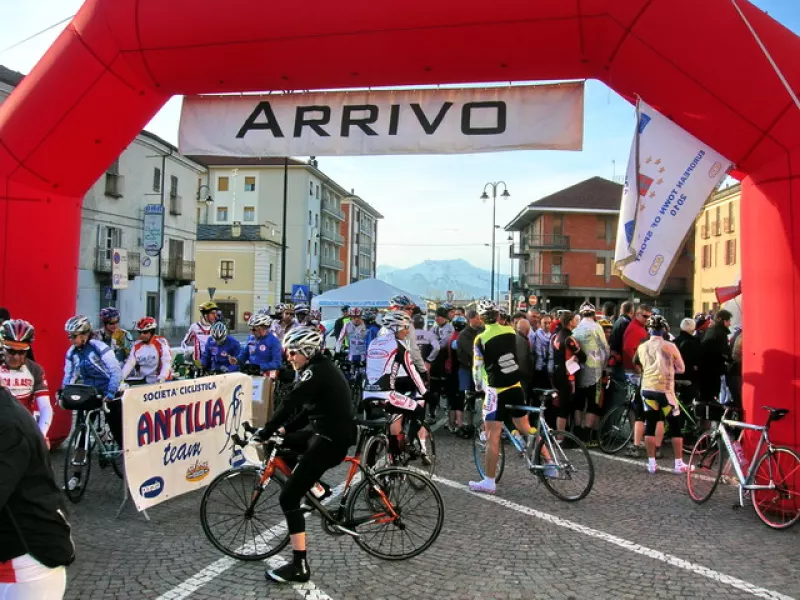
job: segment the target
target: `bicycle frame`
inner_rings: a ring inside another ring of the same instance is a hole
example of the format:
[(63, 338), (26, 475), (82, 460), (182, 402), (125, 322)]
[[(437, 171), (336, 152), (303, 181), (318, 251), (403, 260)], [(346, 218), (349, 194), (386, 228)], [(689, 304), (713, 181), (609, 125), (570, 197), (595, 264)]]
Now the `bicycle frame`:
[(93, 440), (98, 445), (100, 454), (107, 459), (112, 459), (122, 455), (122, 450), (109, 450), (103, 441), (98, 430), (94, 425), (94, 415), (100, 415), (103, 409), (98, 408), (86, 412), (84, 419), (84, 424), (87, 431), (83, 441), (83, 450), (88, 454), (90, 443), (90, 436)]
[[(741, 494), (743, 490), (767, 490), (776, 489), (771, 472), (769, 485), (756, 485), (752, 483), (755, 473), (755, 466), (762, 449), (766, 443), (767, 452), (771, 453), (773, 448), (768, 436), (766, 427), (727, 419), (723, 418), (717, 429), (717, 434), (723, 440), (738, 480)], [(760, 432), (760, 438), (752, 457), (747, 475), (743, 473), (741, 464), (734, 450), (730, 434), (725, 427), (735, 427)]]

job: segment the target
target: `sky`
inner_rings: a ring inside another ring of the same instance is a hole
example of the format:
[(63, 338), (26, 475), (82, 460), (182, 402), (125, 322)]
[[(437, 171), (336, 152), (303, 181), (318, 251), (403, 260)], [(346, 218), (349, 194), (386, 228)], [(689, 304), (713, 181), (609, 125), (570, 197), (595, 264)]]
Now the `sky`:
[[(464, 259), (483, 269), (491, 268), (492, 204), (479, 199), (487, 182), (503, 180), (507, 185), (511, 198), (497, 200), (497, 225), (504, 226), (530, 202), (593, 176), (611, 177), (623, 175), (630, 148), (635, 115), (633, 107), (601, 82), (588, 81), (585, 89), (584, 148), (579, 152), (531, 151), (429, 156), (318, 157), (319, 168), (346, 189), (352, 189), (384, 215), (378, 234), (378, 264), (404, 268), (429, 259)], [(0, 0), (0, 64), (26, 74), (43, 55), (66, 24), (60, 25), (11, 49), (7, 48), (74, 14), (82, 4), (82, 0)], [(764, 10), (793, 31), (800, 34), (800, 0), (753, 0), (753, 4)], [(169, 141), (177, 143), (181, 99), (175, 97), (151, 121), (147, 129)], [(496, 241), (501, 270), (506, 273), (511, 267), (508, 255), (508, 232), (499, 230)]]

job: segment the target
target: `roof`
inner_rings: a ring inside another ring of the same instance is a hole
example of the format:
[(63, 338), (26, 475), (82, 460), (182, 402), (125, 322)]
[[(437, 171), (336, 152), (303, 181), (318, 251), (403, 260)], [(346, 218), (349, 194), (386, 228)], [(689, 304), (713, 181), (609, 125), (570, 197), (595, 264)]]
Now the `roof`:
[(23, 74), (0, 65), (0, 82), (5, 83), (13, 87), (17, 87), (24, 77)]
[(327, 306), (340, 306), (377, 307), (381, 308), (389, 306), (389, 301), (394, 295), (405, 294), (419, 306), (425, 306), (424, 301), (421, 297), (407, 292), (378, 279), (370, 278), (352, 283), (346, 286), (340, 287), (316, 296), (312, 300), (312, 308), (319, 308)]
[[(232, 231), (232, 225), (212, 224), (197, 224), (197, 241), (230, 241), (253, 242), (266, 241), (278, 243), (274, 240), (270, 239), (265, 226), (259, 225), (241, 225), (241, 232), (238, 237), (234, 237)], [(275, 238), (278, 234), (271, 236)]]
[[(187, 158), (204, 165), (208, 167), (247, 166), (257, 167), (266, 166), (284, 166), (287, 157), (233, 157), (202, 155), (188, 155)], [(311, 166), (306, 162), (291, 158), (287, 158), (289, 166)]]
[(541, 214), (552, 212), (562, 212), (600, 214), (614, 214), (619, 212), (623, 185), (598, 176), (596, 176), (532, 202), (517, 215), (504, 229), (511, 231), (519, 231), (525, 228)]
[(342, 198), (342, 203), (354, 203), (374, 217), (376, 219), (382, 219), (385, 217), (380, 213), (373, 207), (359, 196), (352, 194)]

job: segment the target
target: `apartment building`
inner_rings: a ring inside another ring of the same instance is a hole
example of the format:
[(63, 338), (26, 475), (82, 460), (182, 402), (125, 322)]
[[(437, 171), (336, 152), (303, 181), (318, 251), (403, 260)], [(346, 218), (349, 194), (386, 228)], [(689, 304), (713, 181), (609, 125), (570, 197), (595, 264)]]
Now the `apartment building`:
[(342, 203), (345, 216), (345, 220), (341, 227), (343, 233), (344, 243), (341, 252), (341, 258), (345, 268), (339, 274), (339, 285), (343, 286), (356, 281), (376, 277), (377, 243), (377, 228), (378, 220), (384, 217), (365, 201), (354, 194), (352, 189), (351, 194), (343, 199)]

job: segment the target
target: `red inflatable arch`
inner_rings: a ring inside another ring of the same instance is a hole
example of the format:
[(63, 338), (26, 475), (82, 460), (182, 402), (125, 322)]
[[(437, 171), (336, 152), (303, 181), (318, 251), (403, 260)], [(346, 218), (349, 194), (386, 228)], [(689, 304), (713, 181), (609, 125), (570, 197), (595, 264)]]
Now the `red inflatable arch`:
[[(313, 0), (300, 4), (231, 0), (223, 5), (214, 0), (87, 0), (76, 17), (0, 110), (0, 216), (2, 220), (0, 304), (33, 320), (39, 332), (36, 351), (54, 381), (60, 377), (66, 341), (61, 327), (75, 308), (81, 197), (171, 95), (258, 90), (289, 90), (417, 84), (596, 78), (629, 99), (640, 97), (733, 161), (743, 179), (742, 221), (743, 253), (746, 404), (796, 408), (800, 317), (800, 277), (796, 260), (800, 226), (800, 113), (729, 0), (526, 0), (438, 2), (414, 0), (398, 3), (351, 0), (345, 4)], [(737, 1), (794, 89), (800, 89), (799, 38), (745, 0)], [(800, 421), (796, 410), (774, 428), (776, 440), (797, 446)], [(761, 421), (765, 416), (758, 410), (749, 413)]]

